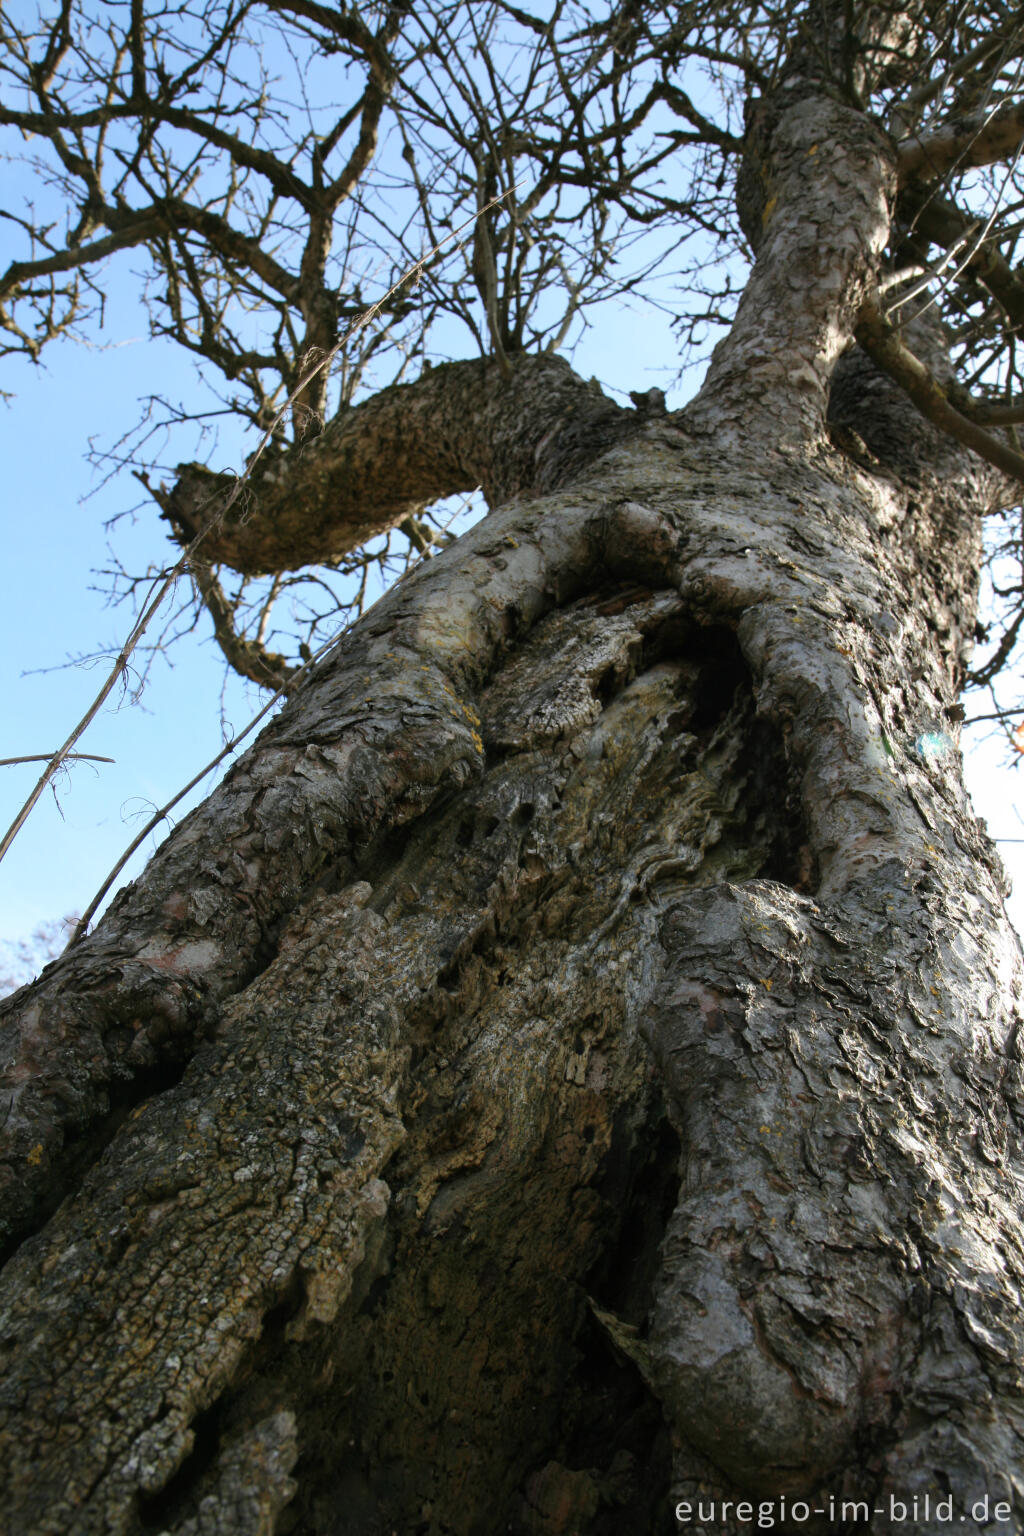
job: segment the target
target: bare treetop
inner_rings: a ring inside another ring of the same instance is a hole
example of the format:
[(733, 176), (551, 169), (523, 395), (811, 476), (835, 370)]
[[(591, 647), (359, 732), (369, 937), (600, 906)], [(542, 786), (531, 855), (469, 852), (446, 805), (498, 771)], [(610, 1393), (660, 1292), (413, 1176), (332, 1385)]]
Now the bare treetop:
[[(102, 290), (102, 262), (118, 248), (145, 246), (151, 263), (149, 298), (154, 328), (195, 351), (240, 388), (231, 403), (261, 425), (281, 386), (292, 387), (311, 348), (329, 351), (350, 319), (470, 217), (499, 196), (460, 248), (429, 256), (413, 305), (405, 295), (392, 306), (390, 343), (403, 358), (420, 350), (431, 322), (444, 312), (461, 320), (480, 351), (501, 353), (561, 344), (577, 308), (614, 287), (610, 258), (628, 222), (648, 225), (669, 214), (718, 227), (722, 213), (709, 188), (669, 186), (662, 167), (684, 146), (711, 143), (731, 154), (740, 141), (702, 116), (675, 82), (675, 28), (561, 5), (543, 22), (512, 6), (334, 7), (277, 1), (259, 5), (60, 7), (57, 16), (42, 8), (34, 30), (7, 34), (3, 123), (25, 136), (30, 163), (49, 192), (45, 215), (17, 212), (25, 248), (2, 279), (10, 343), (34, 356), (51, 336), (83, 323)], [(367, 358), (339, 358), (338, 398), (347, 403), (361, 380)], [(321, 377), (303, 409), (323, 414), (329, 382)], [(298, 410), (297, 435), (310, 428)]]
[[(824, 73), (834, 88), (887, 126), (898, 143), (908, 195), (907, 239), (944, 244), (932, 203), (922, 234), (921, 188), (949, 181), (948, 193), (967, 195), (962, 218), (985, 218), (997, 190), (1009, 239), (1016, 237), (1015, 167), (968, 179), (971, 168), (1015, 156), (1020, 116), (1004, 110), (1019, 85), (1019, 41), (1014, 17), (1005, 6), (976, 7), (956, 21), (939, 7), (935, 26), (909, 21), (902, 7), (862, 9), (857, 26), (822, 21), (828, 6), (553, 6), (540, 17), (508, 4), (329, 7), (298, 0), (177, 6), (133, 4), (39, 6), (32, 28), (4, 22), (3, 98), (8, 153), (33, 167), (42, 206), (5, 209), (22, 245), (0, 283), (9, 345), (34, 357), (54, 335), (83, 325), (101, 300), (106, 259), (124, 247), (145, 247), (150, 264), (149, 302), (154, 327), (197, 353), (237, 387), (230, 403), (259, 423), (313, 349), (330, 350), (348, 322), (426, 255), (415, 294), (393, 302), (387, 343), (404, 358), (421, 352), (434, 319), (456, 317), (483, 354), (561, 346), (580, 306), (637, 284), (658, 243), (633, 264), (625, 256), (639, 229), (671, 228), (673, 246), (698, 228), (737, 248), (731, 172), (743, 148), (743, 105)], [(338, 359), (338, 401), (349, 402), (367, 367), (363, 354)], [(434, 251), (452, 229), (486, 207), (461, 249)], [(321, 376), (301, 408), (323, 414), (329, 382)], [(693, 318), (681, 291), (679, 321)], [(310, 429), (299, 409), (294, 431)]]

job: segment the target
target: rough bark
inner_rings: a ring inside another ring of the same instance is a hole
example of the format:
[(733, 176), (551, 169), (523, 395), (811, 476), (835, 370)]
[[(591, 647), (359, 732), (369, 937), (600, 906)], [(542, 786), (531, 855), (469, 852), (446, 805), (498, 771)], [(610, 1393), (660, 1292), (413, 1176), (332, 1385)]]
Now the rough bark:
[(179, 465), (179, 478), (164, 502), (171, 525), (184, 544), (202, 532), (202, 559), (248, 574), (260, 574), (325, 562), (350, 551), (441, 497), (482, 488), (489, 504), (551, 489), (632, 428), (636, 418), (576, 376), (564, 359), (551, 355), (523, 356), (503, 365), (496, 360), (472, 359), (430, 369), (414, 384), (398, 385), (336, 415), (320, 435), (287, 452), (284, 465), (273, 446), (258, 460), (238, 495), (234, 476), (216, 475), (198, 465)]
[[(849, 109), (805, 97), (780, 114), (760, 152), (779, 192), (746, 306), (691, 413), (639, 423), (612, 445), (556, 431), (544, 475), (384, 599), (314, 675), (90, 938), (5, 1007), (10, 1066), (5, 1209), (13, 1250), (0, 1282), (5, 1519), (18, 1532), (548, 1533), (668, 1532), (676, 1499), (866, 1499), (873, 1533), (904, 1530), (888, 1502), (948, 1490), (964, 1533), (980, 1532), (973, 1499), (1006, 1500), (1023, 1532), (1019, 948), (1003, 913), (998, 862), (964, 795), (952, 713), (974, 619), (979, 513), (994, 493), (992, 471), (913, 416), (904, 398), (847, 346), (884, 232), (894, 164), (882, 136), (852, 131)], [(835, 1530), (828, 1515), (790, 1528)]]

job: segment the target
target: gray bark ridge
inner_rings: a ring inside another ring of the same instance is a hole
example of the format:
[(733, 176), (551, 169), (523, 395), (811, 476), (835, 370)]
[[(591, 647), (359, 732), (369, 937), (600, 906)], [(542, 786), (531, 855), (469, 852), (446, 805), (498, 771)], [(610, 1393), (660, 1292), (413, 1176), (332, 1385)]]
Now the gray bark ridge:
[[(876, 246), (889, 162), (879, 147), (875, 182), (836, 237), (833, 299), (824, 274), (801, 335), (782, 324), (761, 390), (777, 389), (786, 347), (814, 379), (774, 442), (724, 349), (690, 418), (649, 421), (549, 493), (512, 501), (385, 598), (295, 696), (209, 801), (185, 822), (86, 944), (5, 1006), (12, 1097), (7, 1204), (12, 1230), (34, 1222), (0, 1278), (5, 1518), (24, 1533), (328, 1529), (342, 1507), (354, 1530), (554, 1531), (558, 1509), (580, 1529), (655, 1529), (670, 1496), (866, 1498), (873, 1532), (904, 1530), (888, 1501), (948, 1488), (968, 1534), (976, 1498), (1011, 1504), (1010, 1530), (1024, 1531), (1022, 1447), (1020, 948), (1003, 912), (998, 864), (967, 802), (951, 717), (971, 625), (983, 474), (958, 446), (932, 481), (897, 458), (855, 464), (828, 445), (824, 387)], [(846, 133), (846, 108), (801, 105), (779, 140), (812, 165), (804, 129)], [(800, 229), (782, 210), (790, 235), (759, 255), (766, 314)], [(865, 443), (885, 444), (860, 414), (881, 406), (859, 382), (846, 399)], [(111, 1084), (136, 1072), (136, 1101), (107, 1114)], [(181, 1077), (154, 1093), (146, 1074), (161, 1064)], [(791, 199), (815, 179), (782, 172)]]

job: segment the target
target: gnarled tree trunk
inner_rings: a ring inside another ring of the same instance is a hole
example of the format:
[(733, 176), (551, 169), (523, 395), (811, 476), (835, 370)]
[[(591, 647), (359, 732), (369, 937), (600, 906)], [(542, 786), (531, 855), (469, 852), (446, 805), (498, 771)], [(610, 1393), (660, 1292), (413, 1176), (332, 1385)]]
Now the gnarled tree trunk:
[[(21, 1533), (586, 1533), (672, 1531), (677, 1502), (718, 1532), (751, 1528), (736, 1501), (804, 1500), (825, 1512), (790, 1528), (842, 1529), (830, 1500), (866, 1500), (873, 1532), (909, 1528), (889, 1501), (949, 1495), (961, 1531), (979, 1531), (975, 1500), (1010, 1506), (1004, 1529), (1024, 1530), (1017, 942), (1003, 915), (998, 863), (965, 798), (951, 715), (974, 622), (979, 515), (1000, 491), (995, 473), (931, 429), (849, 344), (888, 225), (895, 167), (884, 137), (861, 115), (807, 89), (780, 99), (760, 145), (759, 259), (732, 332), (692, 407), (670, 418), (619, 412), (553, 362), (513, 361), (511, 450), (495, 450), (497, 374), (444, 419), (443, 477), (487, 478), (504, 506), (382, 600), (316, 671), (211, 798), (180, 827), (91, 937), (10, 1002), (2, 1393), (6, 1528)], [(262, 558), (259, 495), (240, 534)], [(410, 471), (410, 505), (433, 488)], [(310, 539), (331, 546), (319, 505)]]

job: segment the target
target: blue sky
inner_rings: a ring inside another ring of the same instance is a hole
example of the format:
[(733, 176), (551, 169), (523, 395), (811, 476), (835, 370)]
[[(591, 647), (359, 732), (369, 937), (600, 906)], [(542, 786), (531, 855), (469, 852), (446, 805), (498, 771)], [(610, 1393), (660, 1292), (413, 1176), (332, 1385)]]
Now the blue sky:
[[(83, 501), (99, 481), (86, 462), (90, 436), (111, 439), (138, 414), (137, 398), (156, 385), (168, 392), (189, 390), (191, 364), (169, 344), (145, 340), (141, 316), (108, 348), (59, 343), (38, 368), (19, 358), (7, 360), (3, 378), (16, 398), (0, 412), (0, 451), (5, 465), (6, 557), (0, 582), (0, 664), (7, 707), (0, 733), (0, 757), (54, 750), (87, 707), (111, 661), (99, 660), (66, 667), (67, 660), (106, 651), (113, 659), (132, 621), (127, 606), (111, 607), (100, 570), (110, 565), (109, 545), (137, 570), (166, 560), (169, 548), (154, 508), (108, 532), (103, 523), (138, 502), (140, 488), (126, 476)], [(141, 699), (133, 704), (130, 691), (116, 690), (80, 745), (81, 750), (115, 758), (115, 764), (77, 764), (46, 795), (0, 867), (0, 936), (11, 939), (85, 904), (136, 829), (141, 808), (165, 801), (221, 743), (220, 709), (223, 674), (212, 646), (189, 638), (155, 665)], [(5, 828), (38, 775), (40, 764), (2, 769), (0, 810)], [(236, 683), (228, 688), (225, 712), (237, 724), (256, 703), (253, 692)]]

